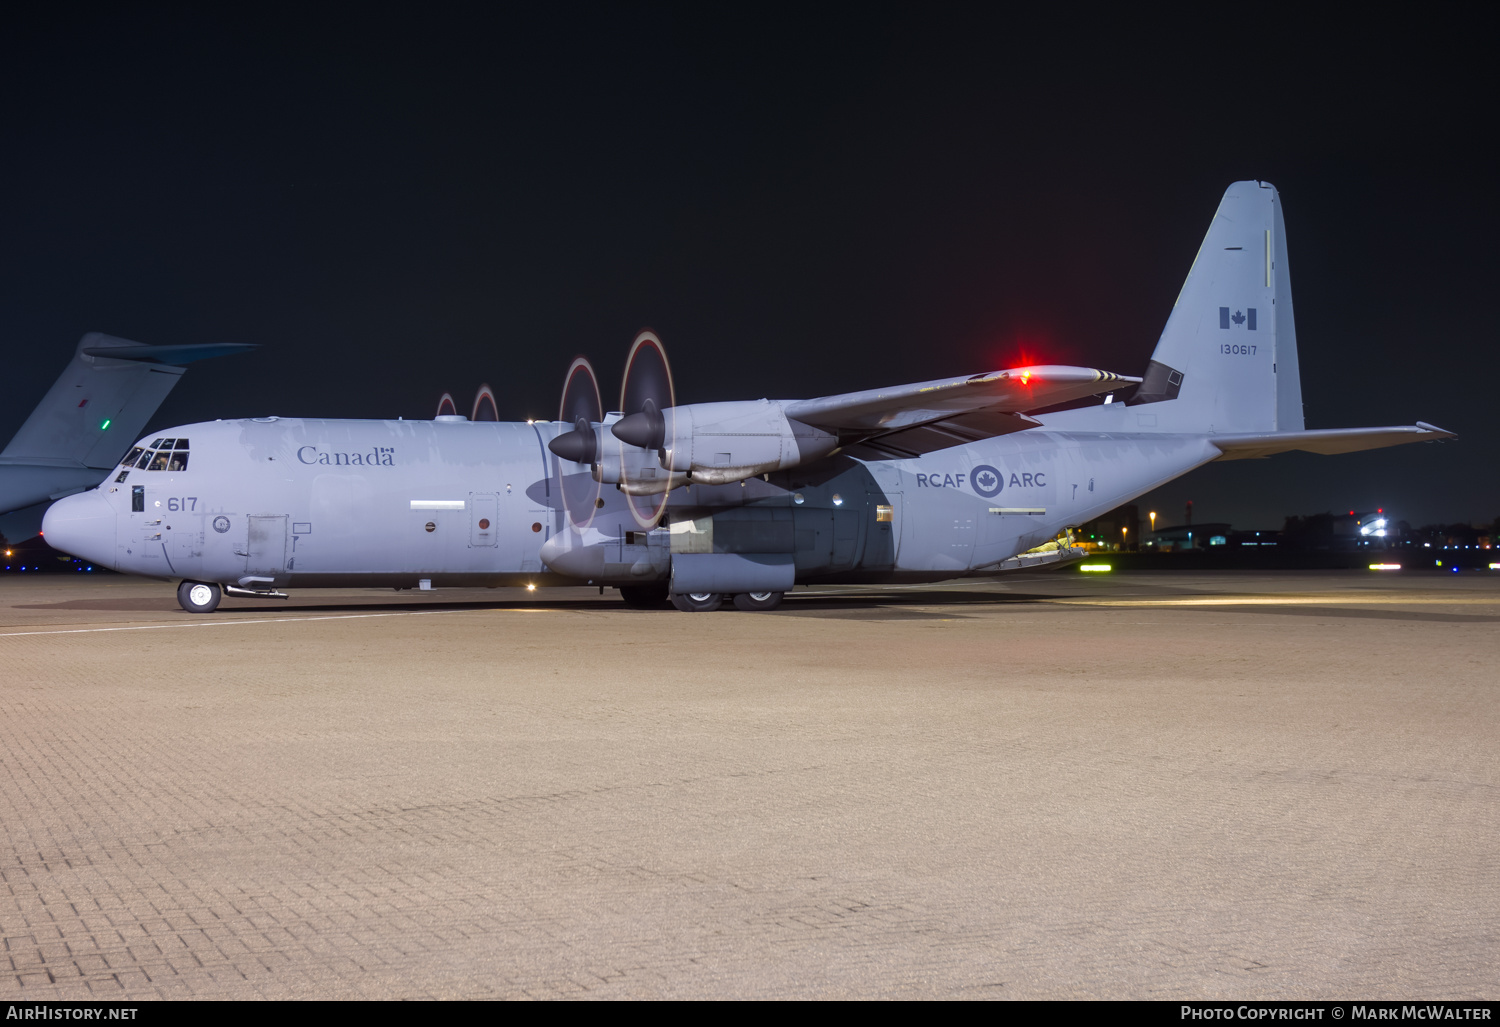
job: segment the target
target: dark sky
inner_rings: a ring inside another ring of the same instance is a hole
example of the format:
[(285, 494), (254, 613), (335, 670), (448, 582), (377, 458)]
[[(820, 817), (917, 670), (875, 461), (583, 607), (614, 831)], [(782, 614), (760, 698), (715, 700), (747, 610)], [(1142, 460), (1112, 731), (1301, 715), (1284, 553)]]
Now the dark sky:
[(575, 354), (590, 354), (611, 393), (633, 332), (650, 324), (668, 344), (682, 401), (819, 395), (1038, 361), (1141, 373), (1224, 187), (1238, 178), (1268, 179), (1284, 197), (1308, 427), (1432, 422), (1460, 433), (1459, 441), (1328, 459), (1301, 455), (1209, 466), (1147, 498), (1166, 514), (1194, 498), (1196, 519), (1278, 528), (1284, 514), (1382, 506), (1415, 523), (1494, 518), (1500, 511), (1493, 387), (1497, 295), (1494, 65), (1474, 25), (1411, 22), (1323, 28), (1242, 10), (1224, 21), (982, 20), (759, 8), (734, 17), (684, 8), (570, 7), (545, 16), (460, 14), (410, 5), (336, 17), (274, 10), (239, 19), (194, 9), (14, 22), (0, 38), (0, 334), (6, 358), (0, 438), (8, 438), (90, 329), (151, 343), (252, 341), (261, 351), (194, 366), (153, 424), (261, 414), (427, 418), (446, 389), (466, 408), (482, 380), (496, 389), (502, 417), (554, 416), (563, 373)]

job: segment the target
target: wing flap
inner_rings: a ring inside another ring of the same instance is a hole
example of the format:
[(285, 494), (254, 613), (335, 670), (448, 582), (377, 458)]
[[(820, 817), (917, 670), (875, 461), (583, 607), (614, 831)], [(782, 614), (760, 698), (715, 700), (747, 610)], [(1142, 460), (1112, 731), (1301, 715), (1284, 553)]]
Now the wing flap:
[(1398, 426), (1282, 432), (1255, 433), (1211, 436), (1209, 441), (1223, 453), (1219, 460), (1255, 459), (1293, 450), (1332, 455), (1386, 447), (1413, 442), (1434, 441), (1456, 437), (1455, 433), (1449, 432), (1424, 422), (1411, 426)]
[(870, 437), (939, 422), (979, 411), (1008, 414), (1019, 414), (1079, 398), (1114, 391), (1142, 380), (1095, 369), (1057, 365), (1041, 365), (811, 399), (786, 402), (784, 408), (787, 417), (828, 431)]
[[(909, 458), (1039, 426), (1043, 423), (1026, 415), (987, 410), (970, 413), (869, 438), (855, 448), (877, 459)], [(853, 455), (862, 455), (851, 449)]]

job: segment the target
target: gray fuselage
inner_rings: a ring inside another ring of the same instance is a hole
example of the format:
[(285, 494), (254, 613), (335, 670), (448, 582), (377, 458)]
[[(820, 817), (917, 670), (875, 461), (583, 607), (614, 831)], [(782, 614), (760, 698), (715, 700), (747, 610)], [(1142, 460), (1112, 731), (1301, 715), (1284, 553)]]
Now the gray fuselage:
[[(571, 532), (560, 494), (561, 474), (578, 470), (547, 451), (546, 442), (569, 427), (560, 423), (265, 419), (202, 422), (159, 432), (191, 455), (184, 470), (119, 469), (94, 491), (55, 506), (49, 542), (121, 572), (157, 578), (212, 581), (253, 587), (416, 586), (425, 578), (433, 587), (592, 583), (616, 585), (666, 580), (672, 552), (693, 552), (694, 541), (727, 552), (792, 552), (798, 583), (929, 580), (996, 572), (1001, 562), (1219, 455), (1205, 436), (1035, 429), (900, 460), (861, 460), (839, 454), (803, 467), (723, 486), (691, 485), (675, 490), (659, 530), (642, 531), (614, 486), (599, 489), (600, 506), (582, 534)], [(547, 558), (546, 543), (563, 533), (573, 539), (575, 559)]]

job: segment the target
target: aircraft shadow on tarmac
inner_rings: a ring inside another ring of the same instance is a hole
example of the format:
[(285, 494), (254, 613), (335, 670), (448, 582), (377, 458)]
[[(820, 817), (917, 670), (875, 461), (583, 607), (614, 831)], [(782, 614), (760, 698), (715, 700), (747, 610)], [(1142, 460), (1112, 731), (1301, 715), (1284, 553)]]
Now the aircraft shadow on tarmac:
[[(226, 601), (207, 621), (223, 615), (277, 613), (300, 615), (436, 611), (545, 609), (569, 612), (610, 612), (647, 615), (657, 610), (632, 608), (612, 597), (581, 599), (452, 600), (441, 602), (390, 602), (374, 597), (363, 602), (337, 601)], [(848, 596), (791, 596), (775, 615), (885, 619), (921, 619), (954, 615), (910, 609), (919, 606), (988, 606), (1032, 603), (1059, 597), (1052, 595), (950, 591)], [(181, 614), (180, 608), (170, 594), (165, 596), (112, 599), (79, 599), (37, 604), (15, 604), (14, 609), (30, 610)], [(183, 620), (203, 616), (183, 614)], [(672, 609), (664, 602), (661, 611)]]
[[(957, 608), (1027, 605), (1081, 597), (1058, 594), (1003, 593), (945, 590), (873, 594), (792, 596), (771, 615), (801, 618), (864, 620), (906, 620), (947, 619), (964, 616)], [(411, 613), (427, 611), (548, 610), (567, 612), (650, 614), (659, 611), (629, 607), (612, 597), (577, 599), (454, 600), (428, 603), (390, 602), (374, 597), (364, 602), (318, 602), (312, 601), (227, 603), (204, 621), (227, 615), (282, 614), (295, 616), (342, 615), (365, 613)], [(1267, 604), (1145, 607), (1154, 610), (1208, 614), (1263, 615), (1445, 623), (1500, 623), (1500, 615), (1337, 607), (1332, 600), (1328, 606), (1302, 604), (1279, 606)], [(163, 596), (114, 599), (82, 599), (40, 604), (17, 604), (14, 609), (152, 614), (179, 614), (184, 621), (200, 615), (183, 615), (173, 597)], [(1122, 609), (1070, 604), (1071, 609)], [(917, 607), (947, 607), (941, 612)]]

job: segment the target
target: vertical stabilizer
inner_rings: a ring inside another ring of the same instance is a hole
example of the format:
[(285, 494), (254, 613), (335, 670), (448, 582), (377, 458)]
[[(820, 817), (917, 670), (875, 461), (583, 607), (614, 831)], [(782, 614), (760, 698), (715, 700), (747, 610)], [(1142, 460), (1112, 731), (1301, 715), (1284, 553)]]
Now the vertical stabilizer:
[(1268, 182), (1235, 182), (1224, 194), (1155, 350), (1143, 383), (1130, 401), (1140, 427), (1162, 431), (1231, 433), (1301, 430), (1304, 425), (1283, 214), (1277, 191)]
[(13, 462), (54, 462), (101, 469), (113, 467), (185, 371), (183, 367), (101, 355), (112, 348), (129, 355), (145, 346), (99, 333), (89, 333), (80, 340), (74, 357), (0, 455)]

